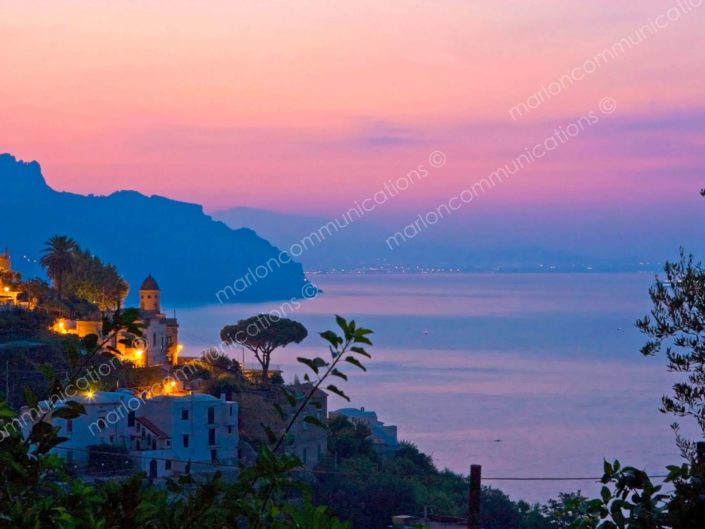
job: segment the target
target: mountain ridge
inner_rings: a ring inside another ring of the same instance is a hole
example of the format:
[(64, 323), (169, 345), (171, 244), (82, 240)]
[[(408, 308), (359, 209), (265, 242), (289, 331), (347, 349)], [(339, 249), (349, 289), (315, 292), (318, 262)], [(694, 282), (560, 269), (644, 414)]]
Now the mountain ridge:
[(146, 274), (151, 273), (160, 281), (165, 302), (175, 304), (228, 302), (252, 302), (299, 297), (307, 282), (300, 262), (282, 263), (244, 290), (224, 297), (215, 295), (255, 268), (280, 254), (280, 250), (248, 228), (232, 229), (205, 213), (202, 205), (174, 200), (160, 195), (145, 195), (133, 190), (120, 190), (107, 195), (82, 195), (53, 189), (47, 184), (38, 161), (25, 162), (7, 153), (0, 155), (0, 184), (3, 190), (2, 208), (6, 221), (0, 224), (0, 246), (8, 246), (14, 255), (13, 267), (28, 276), (44, 275), (36, 262), (46, 240), (53, 234), (65, 234), (104, 259), (114, 263), (132, 286), (131, 298)]

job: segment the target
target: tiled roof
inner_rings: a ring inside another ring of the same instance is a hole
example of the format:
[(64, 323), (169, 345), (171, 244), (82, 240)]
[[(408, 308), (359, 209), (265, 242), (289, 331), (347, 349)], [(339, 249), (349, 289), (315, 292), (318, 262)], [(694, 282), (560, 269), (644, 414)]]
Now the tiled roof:
[(150, 273), (148, 276), (143, 282), (140, 288), (140, 290), (150, 290), (154, 291), (156, 290), (160, 290), (158, 285), (156, 281), (152, 276)]
[(141, 424), (147, 429), (157, 436), (160, 440), (164, 440), (169, 438), (169, 436), (148, 419), (145, 417), (137, 417), (136, 421)]

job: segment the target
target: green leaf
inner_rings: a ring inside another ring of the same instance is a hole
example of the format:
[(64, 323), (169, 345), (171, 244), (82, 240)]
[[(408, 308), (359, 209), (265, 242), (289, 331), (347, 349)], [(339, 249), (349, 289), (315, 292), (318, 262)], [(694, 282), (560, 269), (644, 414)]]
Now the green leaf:
[(611, 493), (608, 487), (604, 486), (603, 486), (601, 490), (601, 496), (604, 503), (608, 503), (611, 498)]
[(281, 391), (282, 391), (291, 407), (295, 407), (297, 403), (297, 400), (293, 393), (284, 387), (281, 387)]
[(343, 341), (342, 338), (332, 331), (329, 330), (319, 333), (321, 337), (335, 347), (337, 347), (344, 342)]
[(364, 356), (368, 358), (372, 358), (371, 356), (364, 348), (356, 346), (354, 346), (350, 348), (351, 351)]
[(298, 357), (297, 361), (307, 366), (317, 374), (318, 374), (321, 367), (325, 367), (329, 364), (326, 361), (319, 357), (313, 358), (315, 359), (310, 359), (302, 357)]
[(0, 419), (11, 419), (15, 417), (16, 415), (15, 411), (5, 402), (0, 402)]
[(38, 366), (38, 369), (43, 376), (47, 381), (52, 382), (55, 377), (55, 373), (53, 367), (49, 364), (42, 364)]
[(74, 419), (86, 413), (85, 407), (81, 404), (75, 401), (67, 401), (62, 407), (52, 410), (52, 418), (70, 419)]
[(348, 380), (348, 376), (342, 372), (337, 369), (333, 369), (331, 373), (331, 375), (338, 377), (346, 381)]
[(29, 408), (36, 409), (38, 404), (38, 400), (36, 396), (32, 390), (27, 386), (23, 386), (23, 393), (24, 399), (26, 404)]
[(345, 361), (354, 365), (364, 371), (368, 371), (367, 370), (355, 357), (349, 356), (345, 358)]
[(81, 339), (81, 343), (84, 348), (88, 350), (94, 350), (98, 345), (98, 336), (95, 334), (90, 334)]
[(354, 341), (357, 343), (363, 343), (368, 345), (372, 345), (372, 343), (367, 337), (363, 336), (357, 336)]
[(269, 441), (272, 445), (276, 444), (277, 440), (276, 436), (270, 427), (266, 426), (262, 422), (261, 425), (265, 431), (266, 434)]
[(336, 322), (339, 327), (346, 333), (347, 333), (348, 329), (348, 324), (345, 319), (338, 315), (335, 315)]
[(334, 385), (330, 384), (332, 385), (328, 385), (326, 389), (339, 396), (349, 402), (350, 402), (351, 399), (341, 390)]
[(304, 422), (315, 425), (324, 429), (327, 429), (327, 425), (314, 416), (308, 415), (304, 418)]

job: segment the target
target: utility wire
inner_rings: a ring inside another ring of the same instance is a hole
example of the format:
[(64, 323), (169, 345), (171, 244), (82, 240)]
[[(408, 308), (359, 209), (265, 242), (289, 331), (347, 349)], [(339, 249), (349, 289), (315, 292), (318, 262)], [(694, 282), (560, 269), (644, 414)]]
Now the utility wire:
[[(57, 447), (55, 449), (71, 451), (88, 452), (101, 455), (123, 456), (135, 459), (146, 460), (168, 461), (196, 465), (208, 465), (223, 468), (232, 468), (241, 469), (240, 465), (227, 464), (223, 463), (216, 463), (204, 461), (195, 461), (161, 457), (142, 456), (105, 451), (92, 450), (81, 448)], [(602, 477), (486, 477), (482, 476), (482, 481), (591, 481), (598, 482), (602, 480)], [(315, 474), (339, 475), (353, 477), (369, 477), (368, 473), (359, 473), (338, 471), (316, 470), (306, 471)], [(392, 475), (398, 477), (409, 477), (409, 474), (393, 474), (382, 472), (382, 474)], [(663, 479), (668, 477), (668, 475), (651, 475), (649, 478)]]

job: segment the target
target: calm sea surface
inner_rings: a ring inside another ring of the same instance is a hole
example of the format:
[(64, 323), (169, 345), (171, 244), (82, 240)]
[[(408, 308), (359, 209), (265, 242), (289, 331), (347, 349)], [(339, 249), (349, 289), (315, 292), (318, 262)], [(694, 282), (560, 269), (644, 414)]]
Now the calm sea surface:
[[(398, 425), (400, 439), (412, 441), (432, 456), (437, 465), (467, 474), (470, 464), (482, 464), (485, 477), (600, 477), (603, 458), (616, 458), (661, 475), (664, 466), (678, 459), (668, 424), (673, 421), (658, 412), (660, 396), (669, 389), (673, 379), (665, 370), (663, 357), (644, 359), (638, 352), (643, 339), (633, 324), (649, 310), (648, 288), (654, 279), (650, 274), (562, 274), (343, 275), (312, 275), (310, 279), (325, 292), (316, 298), (300, 302), (300, 308), (288, 316), (305, 323), (310, 335), (302, 344), (277, 351), (272, 362), (282, 364), (287, 381), (305, 371), (294, 362), (297, 355), (327, 355), (327, 349), (316, 333), (334, 326), (333, 313), (352, 318), (375, 331), (373, 353), (367, 374), (349, 368), (352, 375), (345, 388), (356, 406), (374, 410), (384, 422)], [(178, 309), (185, 355), (196, 355), (208, 346), (217, 345), (220, 328), (241, 318), (281, 307), (281, 302), (252, 305), (218, 305)], [(549, 482), (485, 481), (518, 499), (544, 500), (564, 490), (596, 491), (598, 486), (590, 482)], [(346, 405), (339, 398), (331, 398), (330, 410)]]

